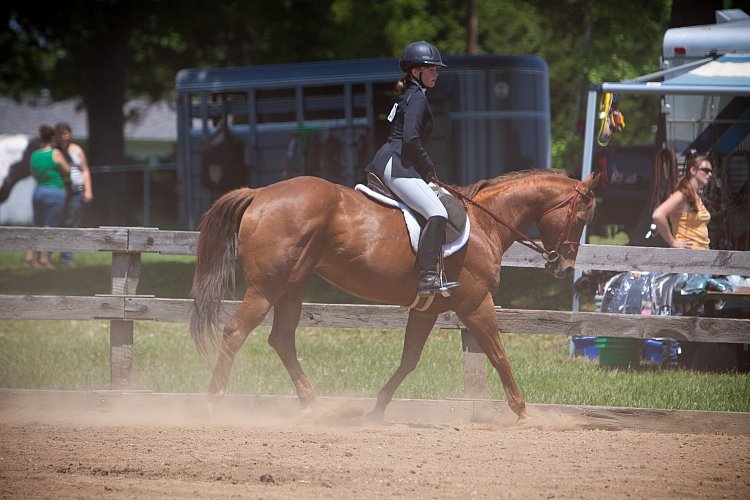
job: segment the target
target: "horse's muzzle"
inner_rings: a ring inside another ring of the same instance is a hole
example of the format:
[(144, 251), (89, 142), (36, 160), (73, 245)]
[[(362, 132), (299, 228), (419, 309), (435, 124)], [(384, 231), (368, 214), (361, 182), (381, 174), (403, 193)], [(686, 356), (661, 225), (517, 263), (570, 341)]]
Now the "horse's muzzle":
[(561, 279), (572, 276), (574, 269), (574, 262), (572, 263), (565, 259), (558, 258), (554, 260), (549, 260), (545, 265), (545, 269), (557, 279)]

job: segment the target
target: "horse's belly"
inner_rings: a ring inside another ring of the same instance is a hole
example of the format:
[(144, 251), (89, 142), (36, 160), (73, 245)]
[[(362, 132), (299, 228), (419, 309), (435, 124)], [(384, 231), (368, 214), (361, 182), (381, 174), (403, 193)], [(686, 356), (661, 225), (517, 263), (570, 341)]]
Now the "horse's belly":
[(337, 268), (329, 267), (319, 268), (315, 270), (321, 277), (334, 286), (350, 294), (363, 299), (386, 304), (403, 305), (410, 304), (416, 294), (417, 272), (389, 273), (383, 273), (373, 274), (362, 268), (353, 268), (342, 266)]
[(339, 242), (334, 241), (329, 251), (323, 254), (315, 270), (326, 280), (344, 291), (362, 298), (379, 302), (397, 304), (411, 302), (416, 291), (417, 274), (414, 269), (415, 255), (408, 242), (405, 227), (402, 234), (385, 231), (363, 235), (361, 231), (351, 231)]

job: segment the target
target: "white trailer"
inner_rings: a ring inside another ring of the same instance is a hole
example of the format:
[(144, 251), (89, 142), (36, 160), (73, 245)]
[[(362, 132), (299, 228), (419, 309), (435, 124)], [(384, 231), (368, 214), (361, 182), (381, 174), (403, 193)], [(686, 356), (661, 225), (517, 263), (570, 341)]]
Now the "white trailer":
[[(734, 9), (716, 12), (716, 24), (668, 29), (664, 36), (661, 66), (666, 72), (664, 76), (664, 86), (680, 85), (707, 88), (704, 94), (693, 95), (670, 93), (663, 96), (663, 111), (665, 117), (667, 146), (674, 148), (680, 159), (686, 150), (692, 147), (702, 152), (714, 152), (725, 156), (734, 152), (748, 137), (750, 130), (750, 97), (742, 93), (744, 87), (750, 86), (750, 18), (743, 10)], [(731, 89), (726, 93), (714, 93), (711, 89)]]
[[(0, 225), (28, 226), (33, 225), (33, 217), (32, 196), (36, 183), (30, 175), (15, 184), (7, 200), (0, 204)], [(8, 173), (10, 166), (20, 160), (29, 142), (29, 136), (22, 134), (1, 134), (0, 139), (0, 179), (4, 179)]]

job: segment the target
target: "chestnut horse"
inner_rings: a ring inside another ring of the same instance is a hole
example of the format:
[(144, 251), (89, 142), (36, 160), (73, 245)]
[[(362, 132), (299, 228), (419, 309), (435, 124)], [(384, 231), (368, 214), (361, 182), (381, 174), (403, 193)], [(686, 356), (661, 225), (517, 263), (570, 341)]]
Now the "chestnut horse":
[[(417, 292), (417, 272), (414, 267), (415, 254), (410, 245), (402, 212), (371, 200), (358, 191), (316, 177), (297, 177), (260, 188), (239, 188), (218, 198), (201, 219), (192, 295), (191, 336), (199, 352), (208, 359), (208, 344), (221, 344), (208, 393), (215, 397), (222, 396), (236, 354), (250, 333), (274, 307), (273, 324), (268, 340), (287, 369), (304, 409), (310, 406), (316, 396), (297, 358), (295, 333), (301, 314), (304, 284), (312, 271), (344, 291), (363, 298), (387, 304), (410, 306)], [(572, 273), (582, 231), (593, 215), (596, 203), (592, 191), (598, 177), (590, 176), (583, 182), (567, 177), (564, 172), (546, 169), (511, 173), (464, 187), (451, 186), (467, 201), (472, 232), (466, 245), (444, 261), (447, 280), (461, 282), (448, 298), (437, 295), (427, 311), (409, 311), (400, 366), (379, 392), (375, 408), (366, 417), (379, 423), (398, 386), (415, 368), (438, 314), (452, 309), (484, 351), (500, 377), (510, 407), (521, 419), (527, 416), (524, 402), (500, 339), (493, 293), (499, 287), (502, 256), (515, 240), (526, 240), (548, 259), (546, 267), (559, 279)], [(247, 289), (238, 310), (228, 319), (219, 340), (218, 327), (226, 288), (234, 284), (235, 259), (239, 259)], [(536, 223), (544, 249), (518, 231)]]

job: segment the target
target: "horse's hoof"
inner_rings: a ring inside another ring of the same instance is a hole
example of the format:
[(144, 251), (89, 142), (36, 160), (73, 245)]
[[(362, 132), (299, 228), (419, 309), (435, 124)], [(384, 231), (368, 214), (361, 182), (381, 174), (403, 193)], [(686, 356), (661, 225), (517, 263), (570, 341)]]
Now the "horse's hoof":
[(223, 394), (224, 393), (209, 393), (206, 404), (207, 410), (210, 417), (213, 417), (216, 413), (220, 404)]
[(517, 419), (516, 422), (517, 425), (524, 425), (528, 424), (532, 422), (532, 420), (525, 411), (524, 411), (519, 414)]
[(375, 410), (372, 411), (365, 414), (364, 419), (367, 423), (378, 425), (382, 425), (384, 418), (384, 412)]
[(317, 418), (317, 414), (314, 412), (313, 408), (308, 406), (309, 407), (304, 407), (300, 409), (299, 413), (299, 417), (302, 419), (307, 420), (313, 420)]
[(209, 397), (207, 400), (206, 404), (209, 409), (209, 410), (214, 411), (217, 409), (220, 403), (220, 398), (213, 397)]

